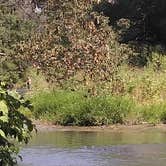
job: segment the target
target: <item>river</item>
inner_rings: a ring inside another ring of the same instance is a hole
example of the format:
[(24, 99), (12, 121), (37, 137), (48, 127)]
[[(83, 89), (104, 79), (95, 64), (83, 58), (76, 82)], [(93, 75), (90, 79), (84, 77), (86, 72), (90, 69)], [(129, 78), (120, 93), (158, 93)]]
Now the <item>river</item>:
[(139, 131), (122, 131), (115, 131), (111, 132), (107, 131), (62, 131), (58, 131), (54, 130), (48, 131), (39, 131), (36, 135), (35, 133), (29, 145), (23, 147), (20, 153), (23, 158), (23, 162), (19, 162), (19, 166), (166, 166), (166, 132), (155, 129), (149, 129), (151, 130)]

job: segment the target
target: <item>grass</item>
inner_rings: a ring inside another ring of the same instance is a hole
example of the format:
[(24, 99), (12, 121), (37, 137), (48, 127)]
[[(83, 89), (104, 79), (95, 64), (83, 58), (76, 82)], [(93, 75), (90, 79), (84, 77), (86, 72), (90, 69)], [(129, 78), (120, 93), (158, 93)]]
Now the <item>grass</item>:
[(65, 125), (91, 126), (107, 125), (114, 124), (136, 124), (146, 122), (155, 124), (158, 123), (165, 123), (166, 119), (166, 103), (161, 103), (148, 105), (144, 105), (136, 104), (131, 98), (123, 96), (108, 96), (88, 97), (83, 93), (79, 92), (65, 91), (58, 91), (46, 92), (40, 93), (36, 95), (31, 99), (34, 106), (33, 117), (37, 119), (49, 121), (53, 122), (54, 124)]
[(119, 70), (118, 75), (120, 78), (121, 83), (121, 87), (123, 87), (123, 95), (127, 95), (131, 97), (137, 102), (141, 104), (154, 104), (161, 103), (165, 102), (166, 96), (166, 57), (162, 55), (156, 54), (154, 53), (151, 60), (146, 67), (142, 68), (138, 68), (125, 65), (120, 67)]
[(161, 123), (165, 123), (166, 121), (166, 103), (156, 103), (158, 104), (154, 104), (142, 106), (141, 105), (139, 113), (142, 118), (142, 120), (153, 124)]
[(122, 81), (123, 91), (123, 95), (128, 95), (133, 98), (136, 102), (143, 104), (156, 103), (165, 102), (166, 94), (166, 76), (165, 71), (160, 72), (154, 71), (153, 72), (150, 68), (138, 69), (134, 68), (132, 69), (127, 67), (123, 67), (120, 72), (119, 74)]
[(125, 123), (125, 119), (127, 116), (132, 110), (134, 106), (134, 103), (130, 100), (126, 98), (122, 97), (103, 96), (97, 97), (88, 97), (83, 93), (79, 92), (63, 91), (54, 91), (50, 92), (46, 92), (38, 94), (32, 98), (32, 102), (34, 106), (34, 110), (33, 114), (35, 118), (40, 119), (48, 120), (54, 122), (55, 124), (66, 125), (92, 126), (95, 125), (105, 125), (118, 123), (122, 124)]

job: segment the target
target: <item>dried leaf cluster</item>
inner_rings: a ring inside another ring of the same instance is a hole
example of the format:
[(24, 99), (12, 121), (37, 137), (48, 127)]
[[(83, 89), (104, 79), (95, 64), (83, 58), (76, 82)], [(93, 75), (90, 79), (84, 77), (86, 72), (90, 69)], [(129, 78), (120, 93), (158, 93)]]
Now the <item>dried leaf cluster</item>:
[(95, 4), (95, 2), (82, 0), (78, 1), (74, 0), (69, 1), (67, 0), (63, 0), (51, 1), (51, 0), (47, 2), (47, 6), (44, 13), (47, 17), (46, 21), (42, 23), (43, 28), (41, 32), (34, 35), (28, 42), (24, 42), (19, 45), (17, 49), (19, 53), (18, 53), (17, 57), (19, 56), (21, 60), (27, 61), (31, 65), (33, 65), (41, 69), (47, 76), (50, 81), (60, 81), (66, 80), (74, 76), (78, 72), (82, 72), (85, 79), (87, 77), (94, 81), (103, 81), (110, 80), (116, 71), (118, 66), (127, 58), (131, 51), (128, 47), (124, 45), (120, 45), (117, 41), (117, 37), (112, 27), (108, 25), (109, 20), (101, 14), (93, 11), (93, 7)]

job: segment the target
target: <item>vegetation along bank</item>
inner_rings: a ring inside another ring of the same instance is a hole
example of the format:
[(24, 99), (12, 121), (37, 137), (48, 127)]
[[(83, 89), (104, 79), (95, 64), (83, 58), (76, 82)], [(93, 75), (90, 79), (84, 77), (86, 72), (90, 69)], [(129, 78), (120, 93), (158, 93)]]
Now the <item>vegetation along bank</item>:
[[(0, 110), (0, 165), (13, 165), (17, 162), (16, 157), (18, 150), (9, 138), (19, 142), (28, 142), (30, 134), (34, 127), (31, 122), (27, 117), (34, 119), (44, 120), (54, 123), (52, 124), (87, 126), (97, 126), (113, 124), (140, 124), (146, 122), (155, 124), (158, 123), (165, 123), (166, 119), (166, 43), (165, 33), (166, 17), (165, 11), (166, 9), (166, 0), (137, 0), (133, 1), (125, 0), (73, 0), (69, 1), (57, 0), (33, 0), (35, 1), (26, 0), (18, 1), (2, 0), (0, 4)], [(14, 92), (19, 90), (22, 96), (13, 96)], [(29, 101), (24, 101), (23, 98), (29, 99), (32, 103), (33, 109)], [(31, 106), (31, 111), (27, 109)]]

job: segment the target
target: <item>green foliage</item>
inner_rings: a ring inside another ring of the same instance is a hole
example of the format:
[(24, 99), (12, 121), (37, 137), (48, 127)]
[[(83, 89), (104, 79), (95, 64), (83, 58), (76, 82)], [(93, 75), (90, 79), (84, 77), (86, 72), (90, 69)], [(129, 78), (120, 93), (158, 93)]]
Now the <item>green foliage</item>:
[(19, 63), (20, 63), (18, 58), (14, 58), (15, 55), (17, 51), (16, 46), (19, 42), (26, 41), (29, 39), (32, 34), (32, 29), (35, 29), (35, 24), (31, 21), (24, 20), (19, 17), (17, 13), (14, 9), (13, 5), (9, 4), (2, 3), (0, 6), (0, 55), (0, 80), (6, 82), (10, 79), (13, 83), (17, 82), (21, 75), (21, 69)]
[(140, 106), (140, 112), (139, 110), (140, 116), (141, 116), (143, 121), (155, 124), (162, 123), (160, 122), (165, 123), (166, 121), (165, 122), (166, 118), (166, 104), (164, 103), (157, 103), (159, 104), (154, 104), (142, 106)]
[(14, 141), (20, 143), (28, 143), (29, 140), (31, 135), (30, 134), (34, 128), (34, 126), (31, 121), (22, 114), (19, 110), (21, 107), (30, 108), (31, 108), (30, 102), (29, 101), (25, 101), (19, 97), (19, 96), (14, 93), (10, 93), (10, 94), (4, 89), (2, 85), (0, 87), (0, 164), (4, 166), (10, 165), (11, 166), (17, 163), (16, 156), (18, 154), (19, 150), (12, 142)]
[(86, 94), (78, 92), (64, 91), (54, 91), (56, 92), (40, 93), (38, 94), (32, 98), (32, 101), (34, 105), (34, 116), (37, 118), (42, 119), (49, 120), (55, 123), (55, 124), (68, 125), (90, 126), (97, 125), (105, 125), (110, 124), (121, 123), (121, 124), (125, 123), (125, 119), (134, 106), (134, 103), (130, 100), (126, 98), (122, 97), (114, 97), (110, 96), (102, 97), (104, 96), (94, 97), (87, 97)]
[(110, 23), (114, 28), (118, 35), (119, 42), (125, 43), (133, 49), (133, 54), (129, 57), (129, 61), (130, 65), (141, 67), (145, 67), (147, 63), (152, 51), (156, 44), (160, 44), (163, 49), (163, 52), (165, 52), (166, 36), (165, 26), (166, 24), (166, 16), (165, 12), (166, 8), (166, 4), (165, 0), (132, 0), (134, 1), (126, 0), (116, 0), (114, 4), (106, 0), (102, 0), (100, 4), (95, 7), (95, 10), (99, 12), (103, 12), (106, 17), (107, 15), (110, 19)]
[(2, 5), (0, 8), (0, 36), (1, 40), (0, 45), (0, 52), (5, 54), (8, 55), (14, 54), (16, 50), (15, 49), (16, 45), (18, 42), (27, 40), (31, 35), (31, 31), (34, 26), (33, 22), (27, 21), (24, 20), (19, 17), (14, 9), (12, 9), (10, 5)]
[[(165, 102), (166, 93), (165, 72), (166, 68), (165, 59), (163, 55), (164, 49), (160, 51), (149, 46), (160, 39), (163, 40), (165, 31), (165, 0), (154, 1), (140, 0), (139, 1), (119, 0), (113, 5), (104, 0), (99, 5), (93, 1), (88, 2), (84, 0), (77, 1), (77, 0), (66, 1), (60, 0), (55, 1), (51, 0), (47, 1), (41, 0), (45, 4), (44, 11), (41, 15), (44, 21), (38, 20), (39, 32), (32, 35), (31, 31), (34, 27), (33, 23), (18, 17), (13, 7), (4, 4), (0, 6), (0, 51), (3, 55), (0, 61), (0, 80), (7, 80), (12, 79), (8, 82), (16, 82), (22, 73), (22, 68), (33, 65), (37, 70), (41, 70), (45, 75), (48, 81), (58, 84), (63, 88), (67, 90), (82, 90), (89, 91), (86, 93), (63, 91), (37, 94), (37, 96), (33, 96), (32, 100), (35, 106), (35, 110), (34, 114), (36, 118), (45, 118), (51, 120), (56, 124), (69, 125), (98, 125), (120, 123), (125, 123), (130, 120), (130, 116), (136, 115), (135, 119), (154, 123), (162, 121), (164, 122), (166, 118), (165, 108), (160, 104)], [(32, 91), (37, 89), (43, 89), (48, 86), (42, 73), (35, 75), (36, 70), (31, 71), (27, 70), (32, 79)], [(9, 108), (7, 113), (5, 106), (6, 101), (2, 100), (1, 104), (3, 108), (3, 113), (0, 119), (3, 123), (8, 123)], [(21, 112), (29, 116), (33, 116), (27, 110), (20, 106)], [(0, 130), (1, 137), (7, 136), (4, 131)], [(124, 65), (127, 61), (133, 67)], [(147, 66), (143, 68), (134, 68), (135, 65), (140, 67)], [(100, 13), (100, 6), (105, 15)], [(120, 44), (118, 40), (123, 43), (128, 43), (128, 45)], [(150, 54), (153, 50), (161, 54), (156, 53)], [(144, 104), (141, 108), (139, 104)], [(107, 14), (110, 18), (104, 16)], [(9, 0), (6, 4), (10, 4)], [(133, 100), (138, 104), (134, 104)]]
[(38, 91), (43, 91), (48, 89), (49, 87), (49, 85), (46, 79), (44, 74), (39, 71), (35, 68), (27, 68), (26, 70), (24, 84), (28, 76), (29, 77), (30, 77), (32, 81), (31, 90), (32, 92), (36, 93)]
[(133, 101), (131, 98), (123, 96), (124, 97), (105, 95), (107, 96), (87, 97), (86, 93), (79, 92), (63, 91), (58, 91), (39, 93), (32, 97), (32, 101), (34, 105), (34, 111), (31, 116), (38, 119), (43, 120), (49, 121), (55, 124), (64, 125), (92, 126), (108, 125), (113, 124), (140, 124), (144, 122), (156, 124), (159, 123), (166, 123), (166, 106), (164, 102), (153, 103), (149, 104), (139, 104)]
[(1, 62), (0, 67), (0, 80), (3, 81), (8, 82), (8, 84), (16, 83), (18, 81), (19, 77), (19, 72), (20, 74), (18, 66), (13, 62), (8, 59), (7, 61), (6, 58), (2, 58), (0, 61)]
[(148, 104), (154, 103), (158, 103), (165, 102), (166, 86), (165, 80), (166, 78), (165, 74), (166, 70), (166, 59), (164, 55), (153, 53), (153, 57), (148, 62), (146, 67), (142, 68), (136, 68), (125, 65), (121, 66), (118, 73), (119, 81), (118, 85), (119, 85), (117, 89), (122, 89), (119, 94), (120, 95), (126, 95), (130, 96), (137, 102), (141, 104), (143, 103), (145, 104), (150, 103)]
[[(104, 14), (110, 17), (111, 23), (115, 25), (118, 30), (120, 29), (121, 35), (121, 40), (124, 42), (135, 41), (150, 42), (148, 43), (166, 41), (165, 34), (165, 24), (166, 14), (165, 16), (166, 2), (163, 0), (132, 0), (134, 1), (126, 0), (116, 0), (117, 3), (111, 5), (108, 1), (104, 0), (96, 7), (96, 11), (104, 12)], [(123, 20), (123, 22), (130, 20), (130, 26), (128, 27), (116, 25), (116, 22), (119, 22), (119, 20)]]

